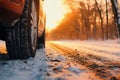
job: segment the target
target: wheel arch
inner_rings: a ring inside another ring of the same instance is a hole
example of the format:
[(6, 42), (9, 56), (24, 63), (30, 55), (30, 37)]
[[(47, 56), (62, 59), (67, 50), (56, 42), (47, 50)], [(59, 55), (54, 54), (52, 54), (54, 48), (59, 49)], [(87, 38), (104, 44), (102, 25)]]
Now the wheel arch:
[[(39, 16), (40, 11), (39, 13), (40, 6), (39, 8), (40, 4), (40, 0), (33, 0), (35, 1), (36, 9), (37, 10), (38, 10), (37, 16), (38, 15)], [(38, 18), (39, 18), (39, 17), (38, 16)]]

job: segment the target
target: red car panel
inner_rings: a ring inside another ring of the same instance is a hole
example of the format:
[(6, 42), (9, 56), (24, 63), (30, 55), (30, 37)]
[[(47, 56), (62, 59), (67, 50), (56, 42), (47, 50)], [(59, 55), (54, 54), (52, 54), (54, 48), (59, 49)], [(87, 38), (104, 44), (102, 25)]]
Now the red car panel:
[(0, 7), (3, 8), (4, 8), (18, 14), (21, 15), (24, 7), (25, 1), (26, 0), (0, 0)]

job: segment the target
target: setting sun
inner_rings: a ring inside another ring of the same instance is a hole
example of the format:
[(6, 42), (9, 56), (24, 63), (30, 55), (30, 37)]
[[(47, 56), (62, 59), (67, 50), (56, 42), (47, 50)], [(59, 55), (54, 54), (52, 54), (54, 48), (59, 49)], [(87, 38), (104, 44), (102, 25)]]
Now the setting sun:
[(69, 12), (69, 8), (64, 4), (64, 0), (45, 0), (45, 4), (46, 18), (46, 29), (49, 31), (53, 29), (58, 25), (59, 25), (59, 24), (62, 20), (67, 12)]

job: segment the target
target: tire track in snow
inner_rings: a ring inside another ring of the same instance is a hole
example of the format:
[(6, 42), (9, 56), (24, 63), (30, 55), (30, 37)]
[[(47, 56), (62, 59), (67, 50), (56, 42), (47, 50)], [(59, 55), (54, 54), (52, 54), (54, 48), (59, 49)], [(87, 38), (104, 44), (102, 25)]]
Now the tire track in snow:
[(116, 79), (114, 80), (119, 80), (120, 76), (120, 62), (117, 62), (109, 60), (104, 57), (98, 56), (99, 55), (94, 55), (86, 53), (80, 52), (79, 50), (75, 49), (68, 48), (65, 46), (61, 46), (59, 43), (59, 45), (57, 44), (48, 42), (47, 44), (51, 46), (53, 48), (66, 56), (70, 57), (71, 58), (76, 62), (85, 66), (88, 67), (88, 68), (96, 73), (96, 76), (98, 76), (102, 79), (107, 80), (111, 80)]

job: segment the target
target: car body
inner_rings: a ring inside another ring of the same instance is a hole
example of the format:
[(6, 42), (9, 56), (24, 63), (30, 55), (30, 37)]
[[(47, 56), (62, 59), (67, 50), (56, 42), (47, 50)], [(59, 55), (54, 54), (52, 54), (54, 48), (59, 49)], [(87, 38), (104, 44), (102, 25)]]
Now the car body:
[[(40, 38), (40, 41), (45, 42), (43, 41), (42, 41), (44, 37), (45, 29), (45, 19), (46, 21), (45, 17), (46, 17), (45, 15), (44, 8), (43, 4), (44, 6), (44, 0), (0, 0), (0, 38), (1, 40), (5, 40), (8, 48), (7, 49), (10, 56), (10, 58), (14, 58), (18, 59), (16, 58), (28, 58), (30, 54), (25, 57), (24, 53), (22, 52), (21, 51), (22, 55), (22, 56), (19, 57), (18, 55), (16, 55), (18, 53), (20, 54), (19, 51), (23, 49), (21, 48), (25, 49), (26, 48), (22, 48), (25, 46), (24, 41), (23, 43), (24, 39), (26, 40), (26, 44), (32, 44), (27, 46), (25, 47), (27, 47), (31, 46), (32, 49), (34, 45), (35, 45), (36, 48), (36, 44), (39, 40)], [(21, 31), (22, 29), (25, 30), (25, 33), (24, 33)], [(30, 48), (27, 52), (29, 53), (31, 50)], [(36, 42), (36, 34), (38, 39)], [(11, 45), (14, 49), (10, 49)], [(21, 44), (24, 44), (23, 46), (19, 45)], [(16, 50), (13, 50), (16, 49), (19, 48), (16, 52)], [(33, 26), (37, 26), (38, 27), (33, 27)], [(15, 43), (13, 42), (15, 39)], [(19, 44), (16, 43), (19, 42)], [(36, 32), (37, 29), (37, 34)], [(35, 53), (36, 49), (34, 52)], [(26, 19), (26, 23), (25, 21)], [(27, 23), (27, 27), (26, 25)], [(32, 47), (31, 45), (32, 45), (33, 45)], [(14, 57), (14, 56), (14, 55), (16, 56)], [(23, 22), (25, 23), (22, 23)], [(13, 35), (10, 35), (11, 34)], [(21, 40), (18, 40), (19, 39)], [(17, 45), (14, 45), (15, 44)], [(33, 54), (33, 51), (32, 52)]]
[[(19, 18), (22, 13), (24, 6), (25, 0), (0, 0), (0, 23), (6, 26), (8, 26), (13, 25), (11, 24), (15, 22), (13, 21), (15, 21)], [(44, 7), (43, 3), (44, 4), (43, 0), (37, 0), (35, 1), (39, 1), (40, 6), (39, 4), (40, 8), (39, 6), (39, 25), (38, 29), (39, 33), (38, 32), (39, 36), (38, 34), (39, 38), (41, 36), (43, 32), (45, 27), (44, 28), (45, 24), (46, 17), (45, 13), (43, 5)]]
[[(0, 22), (5, 25), (7, 26), (12, 24), (10, 23), (13, 23), (13, 21), (19, 18), (19, 17), (22, 13), (24, 6), (25, 0), (0, 0), (0, 14), (1, 12), (0, 17)], [(8, 14), (9, 14), (9, 15), (8, 16)]]

